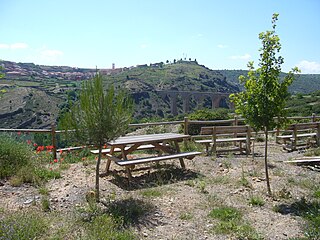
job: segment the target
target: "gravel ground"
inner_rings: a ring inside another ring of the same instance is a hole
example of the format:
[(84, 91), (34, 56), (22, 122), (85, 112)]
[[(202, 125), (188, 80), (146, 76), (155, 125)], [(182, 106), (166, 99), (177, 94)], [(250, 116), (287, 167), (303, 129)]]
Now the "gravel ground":
[[(100, 178), (100, 186), (102, 198), (112, 202), (123, 201), (129, 198), (137, 204), (148, 206), (148, 211), (131, 226), (141, 239), (237, 239), (236, 235), (221, 235), (212, 230), (218, 221), (207, 216), (213, 208), (226, 205), (239, 209), (243, 214), (243, 222), (249, 224), (263, 239), (287, 239), (303, 236), (303, 230), (304, 220), (289, 210), (285, 215), (273, 210), (278, 206), (287, 206), (304, 198), (311, 199), (311, 187), (320, 182), (320, 173), (309, 168), (281, 162), (303, 156), (301, 152), (287, 153), (280, 146), (270, 142), (269, 165), (273, 197), (269, 197), (266, 193), (266, 184), (264, 172), (263, 143), (258, 143), (255, 150), (256, 154), (255, 159), (244, 155), (230, 154), (219, 157), (215, 159), (209, 156), (199, 156), (191, 160), (185, 160), (187, 170), (182, 170), (179, 165), (179, 161), (172, 160), (155, 167), (133, 171), (134, 178), (130, 186), (128, 185), (123, 172)], [(64, 171), (62, 178), (50, 181), (46, 186), (49, 190), (50, 205), (53, 211), (68, 212), (73, 211), (75, 207), (86, 205), (86, 194), (94, 188), (94, 165), (85, 166), (81, 163), (72, 164), (69, 169)], [(8, 182), (3, 182), (0, 186), (0, 209), (14, 209), (28, 208), (34, 202), (40, 201), (41, 197), (37, 189), (27, 185), (20, 187), (11, 187)], [(251, 206), (248, 201), (254, 196), (263, 199), (264, 206)], [(116, 170), (120, 170), (113, 163), (112, 167)]]

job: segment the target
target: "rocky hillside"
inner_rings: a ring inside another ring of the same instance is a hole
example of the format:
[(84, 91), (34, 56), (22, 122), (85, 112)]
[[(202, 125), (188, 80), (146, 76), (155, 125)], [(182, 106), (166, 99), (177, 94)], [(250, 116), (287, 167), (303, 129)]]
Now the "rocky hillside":
[[(84, 69), (67, 67), (49, 66), (41, 66), (30, 63), (17, 63), (6, 61), (1, 61), (0, 65), (2, 65), (5, 76), (0, 82), (0, 128), (45, 128), (56, 122), (61, 111), (65, 111), (69, 106), (69, 100), (74, 100), (83, 80), (92, 78), (97, 70), (93, 69)], [(239, 91), (238, 87), (226, 81), (226, 78), (218, 71), (211, 70), (193, 61), (179, 61), (173, 64), (168, 64), (158, 63), (127, 68), (115, 69), (103, 69), (99, 72), (104, 75), (104, 80), (106, 89), (111, 83), (116, 86), (125, 87), (135, 100), (136, 105), (135, 118), (139, 119), (147, 117), (157, 117), (161, 118), (184, 113), (182, 96), (174, 93), (184, 92), (185, 94), (194, 93), (213, 93), (218, 92), (226, 94)], [(200, 101), (191, 97), (189, 111), (203, 107), (211, 107), (211, 102), (209, 98), (204, 96)], [(172, 112), (172, 95), (168, 96), (167, 91), (176, 95), (176, 111)], [(226, 102), (221, 102), (221, 106), (227, 106)]]

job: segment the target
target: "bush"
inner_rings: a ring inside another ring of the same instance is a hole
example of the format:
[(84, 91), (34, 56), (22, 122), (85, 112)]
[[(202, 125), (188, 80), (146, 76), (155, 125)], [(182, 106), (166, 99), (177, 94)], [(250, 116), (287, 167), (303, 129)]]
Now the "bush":
[(21, 168), (28, 165), (33, 156), (32, 149), (27, 144), (19, 142), (10, 137), (6, 135), (5, 135), (0, 138), (0, 179), (5, 178), (12, 176), (18, 172)]
[[(209, 120), (224, 120), (229, 119), (229, 114), (232, 112), (228, 109), (223, 108), (220, 108), (212, 110), (208, 109), (204, 109), (198, 110), (194, 112), (189, 115), (188, 116), (189, 119), (192, 120), (211, 121)], [(190, 124), (189, 126), (189, 130), (188, 134), (194, 135), (198, 135), (200, 132), (201, 127), (205, 126), (204, 125), (198, 124)]]
[(0, 218), (0, 239), (16, 240), (33, 239), (41, 239), (41, 235), (45, 232), (48, 227), (48, 224), (42, 216), (37, 213), (31, 212), (20, 212), (18, 213), (14, 213), (4, 217)]

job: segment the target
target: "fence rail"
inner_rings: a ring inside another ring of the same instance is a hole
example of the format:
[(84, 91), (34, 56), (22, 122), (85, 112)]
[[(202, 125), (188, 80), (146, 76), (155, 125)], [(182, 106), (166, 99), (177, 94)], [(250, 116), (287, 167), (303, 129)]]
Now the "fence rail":
[[(245, 119), (236, 116), (232, 119), (222, 120), (212, 120), (208, 121), (196, 120), (190, 120), (186, 116), (183, 121), (160, 122), (145, 123), (133, 124), (129, 124), (129, 127), (136, 128), (146, 127), (150, 126), (171, 125), (178, 125), (182, 124), (184, 128), (184, 134), (189, 134), (189, 125), (217, 125), (222, 124), (237, 125), (241, 122), (243, 123)], [(56, 134), (64, 134), (67, 132), (64, 130), (56, 130), (54, 125), (51, 125), (51, 129), (0, 129), (0, 132), (17, 132), (36, 133), (51, 134), (52, 143), (53, 149), (53, 158), (56, 160), (57, 154)], [(312, 116), (302, 117), (288, 117), (288, 119), (295, 120), (310, 120), (311, 122), (315, 122), (320, 119), (320, 116), (317, 116), (313, 113)], [(274, 133), (279, 134), (281, 130), (279, 129), (270, 131), (270, 133)], [(72, 129), (68, 131), (73, 131)]]

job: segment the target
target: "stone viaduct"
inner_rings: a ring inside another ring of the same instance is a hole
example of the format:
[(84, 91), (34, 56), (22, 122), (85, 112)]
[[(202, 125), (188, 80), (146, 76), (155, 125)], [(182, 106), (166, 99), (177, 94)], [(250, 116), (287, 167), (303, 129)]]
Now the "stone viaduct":
[(176, 91), (166, 90), (162, 90), (160, 91), (156, 91), (156, 93), (164, 99), (169, 98), (171, 107), (171, 112), (174, 116), (178, 114), (177, 104), (177, 100), (179, 96), (180, 96), (183, 102), (183, 109), (184, 113), (188, 113), (190, 109), (190, 102), (192, 98), (195, 100), (198, 106), (202, 104), (204, 100), (205, 99), (210, 98), (211, 100), (211, 109), (218, 108), (221, 106), (222, 101), (224, 101), (228, 104), (229, 108), (233, 108), (233, 104), (229, 102), (229, 97), (230, 93), (208, 92), (185, 91)]

